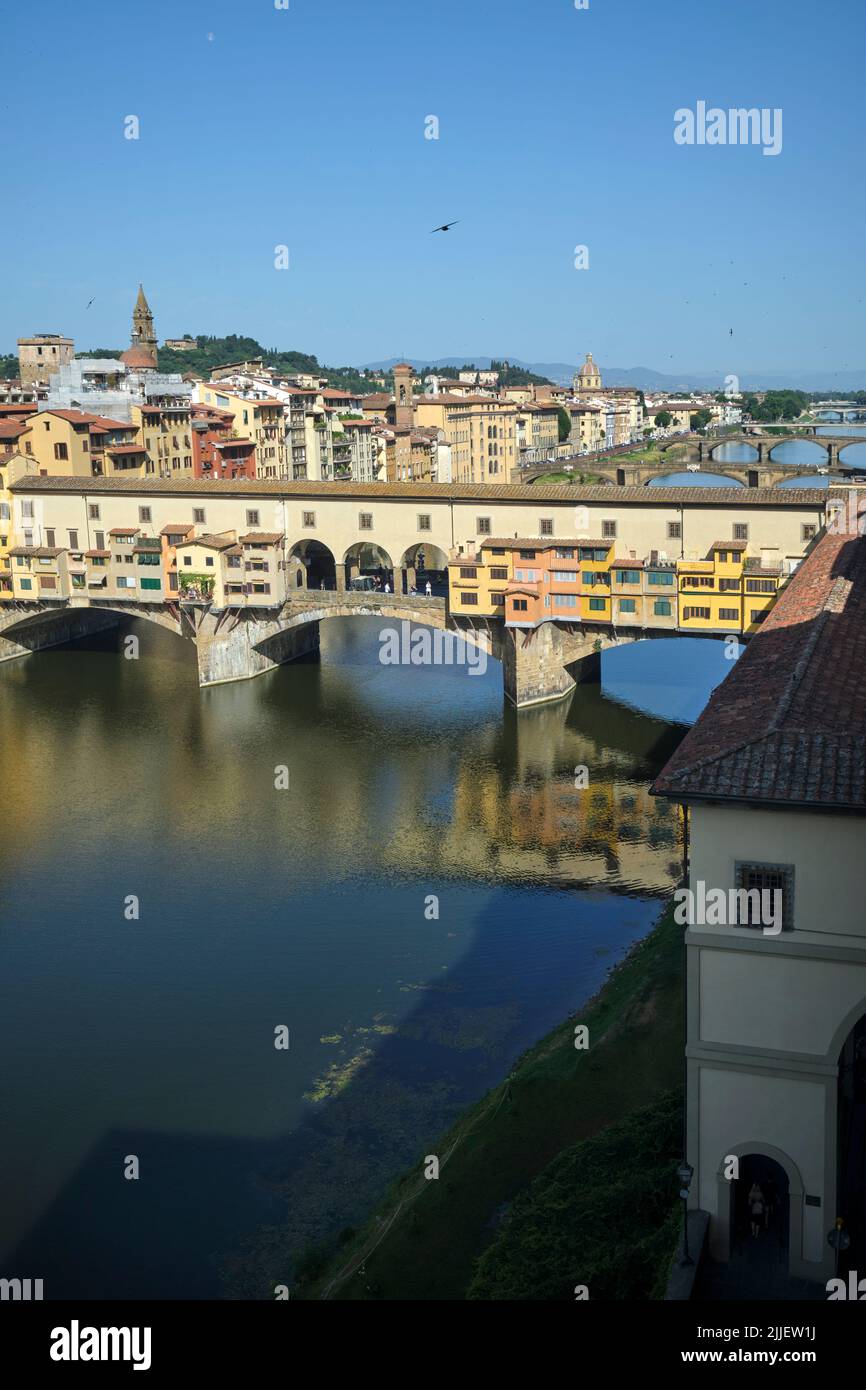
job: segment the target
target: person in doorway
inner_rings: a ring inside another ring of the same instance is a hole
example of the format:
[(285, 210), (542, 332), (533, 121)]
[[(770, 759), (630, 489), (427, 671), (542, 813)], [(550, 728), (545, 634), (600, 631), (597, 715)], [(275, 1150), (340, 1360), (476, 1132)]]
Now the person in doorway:
[(428, 580), (425, 587), (425, 594), (428, 598), (432, 596), (432, 586), (430, 581)]
[(753, 1239), (757, 1237), (765, 1219), (765, 1204), (761, 1188), (754, 1183), (749, 1195), (751, 1232)]
[(390, 583), (386, 580), (384, 587), (384, 592), (389, 595), (391, 591)]

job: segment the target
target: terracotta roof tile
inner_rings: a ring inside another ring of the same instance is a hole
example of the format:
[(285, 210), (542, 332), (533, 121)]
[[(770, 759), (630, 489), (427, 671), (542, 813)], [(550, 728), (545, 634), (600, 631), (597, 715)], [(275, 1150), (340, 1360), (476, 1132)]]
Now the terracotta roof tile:
[(866, 810), (866, 537), (826, 534), (790, 580), (761, 628), (655, 782), (652, 792), (680, 800), (703, 799)]

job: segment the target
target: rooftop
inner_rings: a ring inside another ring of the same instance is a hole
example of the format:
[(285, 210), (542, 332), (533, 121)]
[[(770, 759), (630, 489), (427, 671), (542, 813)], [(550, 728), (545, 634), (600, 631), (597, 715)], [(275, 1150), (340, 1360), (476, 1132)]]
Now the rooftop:
[(653, 785), (652, 792), (683, 801), (702, 800), (756, 803), (842, 811), (866, 811), (866, 537), (828, 533), (799, 567), (761, 627)]
[(12, 491), (27, 493), (88, 493), (178, 496), (195, 495), (230, 496), (351, 498), (355, 497), (439, 500), (447, 502), (474, 501), (493, 503), (497, 501), (588, 503), (605, 503), (610, 506), (635, 505), (641, 508), (687, 504), (710, 508), (735, 506), (739, 510), (768, 506), (796, 510), (808, 505), (822, 515), (828, 499), (827, 488), (777, 489), (769, 488), (617, 487), (600, 485), (536, 484), (396, 483), (340, 481), (238, 479), (229, 482), (207, 479), (116, 478), (109, 477), (81, 479), (70, 476), (26, 476), (13, 485)]

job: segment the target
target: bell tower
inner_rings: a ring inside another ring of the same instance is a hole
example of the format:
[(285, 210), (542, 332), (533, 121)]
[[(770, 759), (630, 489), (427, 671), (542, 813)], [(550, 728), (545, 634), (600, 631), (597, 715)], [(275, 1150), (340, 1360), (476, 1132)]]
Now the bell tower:
[(404, 362), (395, 365), (393, 369), (394, 384), (395, 424), (398, 429), (412, 429), (414, 422), (413, 387), (414, 381), (414, 369), (408, 364)]
[(157, 338), (155, 333), (152, 314), (140, 283), (132, 318), (131, 348), (137, 348), (149, 353), (155, 368), (157, 363)]

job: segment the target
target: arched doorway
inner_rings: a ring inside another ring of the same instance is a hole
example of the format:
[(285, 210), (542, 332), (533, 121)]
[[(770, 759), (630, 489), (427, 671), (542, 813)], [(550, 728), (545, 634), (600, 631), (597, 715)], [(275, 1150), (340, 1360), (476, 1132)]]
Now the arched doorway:
[(754, 1271), (766, 1270), (770, 1277), (788, 1273), (790, 1242), (790, 1187), (788, 1175), (780, 1163), (765, 1154), (751, 1153), (740, 1156), (739, 1178), (731, 1183), (731, 1259), (745, 1259)]
[(350, 590), (353, 579), (368, 577), (384, 590), (386, 584), (394, 592), (394, 566), (389, 554), (376, 544), (365, 542), (357, 542), (348, 549), (344, 557), (345, 581), (346, 588)]
[(421, 594), (425, 594), (429, 582), (433, 596), (447, 596), (447, 556), (431, 542), (419, 542), (406, 550), (400, 562), (402, 577), (403, 592), (410, 593), (413, 587)]
[(839, 1057), (837, 1091), (837, 1192), (836, 1215), (842, 1219), (851, 1244), (839, 1257), (839, 1270), (862, 1269), (866, 1253), (866, 1013), (854, 1025), (842, 1046)]
[(290, 588), (306, 588), (316, 590), (326, 589), (331, 590), (336, 589), (336, 563), (332, 553), (323, 543), (313, 540), (305, 540), (294, 544), (288, 556)]

